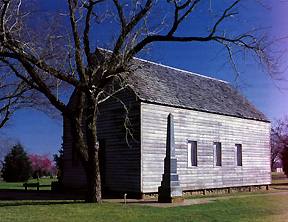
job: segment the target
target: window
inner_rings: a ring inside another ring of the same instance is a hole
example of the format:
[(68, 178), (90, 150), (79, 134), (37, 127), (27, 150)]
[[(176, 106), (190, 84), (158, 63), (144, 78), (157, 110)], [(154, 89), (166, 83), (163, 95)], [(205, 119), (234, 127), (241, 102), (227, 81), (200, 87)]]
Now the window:
[(197, 166), (197, 142), (195, 141), (188, 141), (188, 167), (195, 166)]
[(240, 144), (235, 144), (236, 154), (236, 158), (237, 166), (242, 166), (242, 145)]
[(222, 158), (221, 143), (219, 142), (214, 142), (214, 160), (215, 166), (222, 166)]

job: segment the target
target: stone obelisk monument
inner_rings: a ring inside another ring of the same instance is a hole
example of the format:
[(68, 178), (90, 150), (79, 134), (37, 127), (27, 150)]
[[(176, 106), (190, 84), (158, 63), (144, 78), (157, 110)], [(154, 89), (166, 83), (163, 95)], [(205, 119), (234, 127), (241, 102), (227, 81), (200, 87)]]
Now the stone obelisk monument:
[(177, 172), (177, 161), (175, 153), (175, 149), (174, 128), (174, 122), (173, 115), (170, 113), (168, 116), (167, 131), (166, 152), (166, 156), (164, 160), (164, 173), (162, 177), (162, 180), (161, 185), (158, 189), (158, 202), (164, 203), (168, 203), (183, 202), (182, 189), (180, 186), (179, 178)]

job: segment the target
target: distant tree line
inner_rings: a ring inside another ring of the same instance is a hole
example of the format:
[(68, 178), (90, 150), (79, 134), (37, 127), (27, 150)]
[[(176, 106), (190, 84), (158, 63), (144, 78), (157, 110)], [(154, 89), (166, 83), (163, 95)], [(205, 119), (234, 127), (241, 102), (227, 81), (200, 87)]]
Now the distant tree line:
[(3, 180), (7, 182), (22, 182), (26, 181), (31, 177), (35, 178), (39, 178), (45, 176), (53, 176), (57, 174), (57, 169), (52, 160), (47, 155), (43, 155), (33, 154), (28, 155), (21, 144), (17, 143), (19, 144), (14, 145), (7, 154), (2, 162), (2, 167), (1, 172)]

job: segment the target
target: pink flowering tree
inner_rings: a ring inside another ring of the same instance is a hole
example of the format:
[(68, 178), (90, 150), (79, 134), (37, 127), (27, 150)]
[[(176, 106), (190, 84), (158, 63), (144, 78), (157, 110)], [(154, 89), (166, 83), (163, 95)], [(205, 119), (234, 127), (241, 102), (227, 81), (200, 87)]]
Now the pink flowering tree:
[(54, 165), (52, 160), (50, 159), (48, 155), (42, 155), (34, 154), (30, 154), (29, 156), (30, 162), (31, 160), (32, 172), (33, 178), (37, 178), (39, 177), (46, 176), (55, 175), (55, 165)]

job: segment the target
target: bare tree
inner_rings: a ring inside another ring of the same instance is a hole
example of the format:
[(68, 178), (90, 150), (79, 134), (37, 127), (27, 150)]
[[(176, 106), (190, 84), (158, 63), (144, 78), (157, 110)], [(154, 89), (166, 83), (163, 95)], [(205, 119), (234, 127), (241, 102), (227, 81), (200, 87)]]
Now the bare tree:
[(285, 118), (277, 120), (273, 125), (271, 131), (271, 169), (274, 170), (276, 169), (276, 164), (281, 161), (285, 174), (288, 175), (288, 119), (286, 116)]
[(280, 154), (282, 164), (283, 170), (286, 176), (288, 177), (288, 138), (286, 133), (286, 140), (281, 142), (283, 143), (283, 148), (281, 152), (281, 156)]
[[(235, 0), (229, 4), (222, 4), (223, 9), (206, 34), (198, 35), (189, 34), (184, 36), (178, 34), (178, 29), (196, 13), (198, 8), (205, 4), (206, 0), (175, 0), (161, 1), (147, 0), (143, 1), (97, 0), (67, 0), (67, 11), (61, 13), (63, 24), (62, 29), (50, 29), (54, 26), (43, 28), (45, 22), (36, 27), (31, 27), (31, 19), (35, 15), (25, 0), (1, 0), (0, 21), (0, 57), (2, 62), (9, 66), (14, 73), (13, 77), (19, 79), (46, 98), (51, 104), (70, 120), (74, 130), (74, 137), (77, 151), (87, 175), (88, 191), (87, 202), (101, 202), (101, 187), (97, 140), (97, 127), (98, 105), (126, 87), (126, 80), (132, 70), (130, 65), (133, 57), (152, 43), (161, 42), (214, 42), (223, 46), (231, 57), (233, 47), (249, 51), (255, 54), (257, 58), (269, 65), (270, 59), (266, 55), (265, 48), (261, 39), (249, 32), (234, 34), (220, 31), (222, 23), (235, 17), (238, 13), (240, 0)], [(118, 27), (114, 26), (115, 32), (115, 41), (110, 44), (111, 53), (106, 54), (97, 49), (97, 45), (91, 35), (100, 32), (97, 28), (102, 25), (106, 26), (107, 18), (117, 22)], [(56, 85), (60, 81), (68, 86), (74, 91), (75, 106), (71, 108), (58, 94)], [(166, 16), (166, 20), (157, 15), (160, 6), (171, 13)], [(44, 14), (39, 13), (36, 18), (41, 18)], [(69, 21), (69, 30), (67, 26), (67, 16)], [(85, 132), (82, 125), (83, 120), (85, 127)], [(64, 35), (63, 30), (68, 30)]]
[(285, 119), (278, 120), (274, 123), (271, 129), (271, 169), (273, 170), (275, 169), (275, 165), (281, 160), (281, 157), (282, 153), (286, 146), (288, 139), (288, 123), (287, 118), (283, 118)]

